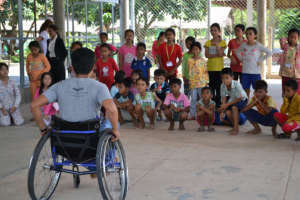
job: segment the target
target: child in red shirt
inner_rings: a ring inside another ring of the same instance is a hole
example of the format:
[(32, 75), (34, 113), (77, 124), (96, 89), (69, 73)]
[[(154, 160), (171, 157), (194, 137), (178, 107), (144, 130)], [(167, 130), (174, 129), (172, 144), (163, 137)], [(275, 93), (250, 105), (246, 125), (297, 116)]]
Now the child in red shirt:
[[(182, 51), (180, 46), (174, 42), (175, 40), (175, 33), (174, 29), (170, 28), (169, 28), (165, 31), (166, 39), (167, 37), (167, 42), (160, 45), (159, 48), (159, 58), (160, 68), (164, 69), (166, 72), (166, 78), (169, 79), (176, 78), (177, 76), (177, 69), (181, 63), (182, 61)], [(178, 61), (177, 63), (177, 59), (178, 57)]]
[(112, 57), (110, 57), (111, 53), (110, 47), (108, 44), (104, 43), (100, 45), (101, 57), (98, 61), (97, 60), (96, 67), (98, 76), (98, 80), (103, 83), (106, 84), (109, 89), (110, 89), (114, 82), (114, 72), (116, 72), (119, 70), (116, 63)]
[[(100, 48), (101, 44), (106, 43), (107, 43), (108, 38), (108, 34), (106, 32), (102, 32), (99, 34), (100, 44), (96, 46), (95, 51), (96, 61), (101, 58), (101, 53)], [(111, 44), (109, 44), (109, 45), (111, 52), (110, 56), (112, 56), (118, 53), (118, 49), (114, 46)]]

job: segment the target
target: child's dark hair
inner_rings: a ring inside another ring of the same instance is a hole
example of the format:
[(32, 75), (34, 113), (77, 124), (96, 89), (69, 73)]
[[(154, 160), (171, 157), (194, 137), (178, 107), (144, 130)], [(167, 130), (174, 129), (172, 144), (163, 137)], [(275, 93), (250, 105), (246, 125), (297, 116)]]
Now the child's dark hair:
[(71, 48), (72, 50), (75, 45), (81, 46), (79, 47), (82, 48), (83, 46), (81, 42), (79, 41), (74, 41), (73, 43), (72, 41)]
[[(39, 94), (40, 96), (43, 92), (43, 90), (45, 86), (43, 82), (43, 80), (47, 75), (51, 77), (51, 80), (53, 80), (53, 76), (52, 73), (48, 72), (44, 72), (41, 76), (40, 81), (40, 87)], [(49, 88), (53, 85), (53, 81), (51, 81), (51, 84), (47, 87)]]
[(231, 68), (223, 68), (221, 72), (221, 75), (225, 75), (226, 74), (230, 76), (233, 76), (233, 72)]
[(115, 83), (120, 83), (125, 77), (125, 72), (122, 70), (120, 70), (116, 72), (114, 78)]
[(193, 47), (198, 47), (200, 50), (201, 52), (202, 48), (201, 43), (199, 42), (194, 42), (193, 44), (192, 42), (191, 49), (193, 49)]
[(179, 85), (180, 87), (182, 85), (182, 81), (181, 80), (177, 78), (173, 78), (172, 80), (171, 78), (169, 85), (171, 86), (175, 84)]
[(108, 48), (106, 49), (111, 50), (110, 47), (110, 45), (106, 43), (102, 43), (100, 46), (100, 49), (104, 48)]
[(235, 24), (234, 30), (237, 30), (235, 29), (240, 28), (244, 33), (245, 29), (245, 25), (241, 24), (237, 24), (236, 26)]
[(284, 87), (288, 87), (295, 91), (299, 90), (298, 89), (298, 84), (296, 80), (292, 79), (288, 80), (288, 81), (284, 83)]
[(41, 48), (40, 45), (38, 41), (32, 41), (30, 42), (28, 48), (29, 46), (29, 49), (33, 48), (37, 48), (40, 49), (41, 52)]
[(119, 83), (124, 85), (126, 88), (130, 88), (131, 86), (132, 81), (131, 78), (127, 77), (129, 78), (126, 78), (120, 81)]
[(288, 33), (288, 42), (290, 45), (289, 37), (292, 33), (296, 33), (298, 36), (299, 38), (300, 33), (298, 29), (297, 28), (293, 28), (289, 30)]
[(216, 27), (220, 33), (221, 30), (221, 28), (219, 24), (219, 23), (213, 23), (210, 27), (211, 30), (213, 27)]
[(185, 43), (190, 42), (194, 43), (195, 42), (195, 38), (191, 36), (189, 36), (185, 39)]
[(87, 48), (80, 48), (76, 50), (71, 54), (72, 65), (76, 74), (88, 74), (92, 71), (94, 63), (95, 63), (95, 56), (94, 52)]
[(176, 35), (175, 30), (172, 28), (167, 28), (169, 29), (166, 29), (165, 33), (166, 35), (169, 31), (170, 32), (174, 35)]
[(138, 78), (136, 82), (141, 81), (145, 82), (148, 87), (149, 85), (149, 81), (143, 77), (140, 77), (139, 80)]
[(146, 48), (146, 44), (143, 42), (139, 42), (136, 47), (136, 49), (141, 48), (147, 49)]
[(166, 77), (166, 71), (163, 69), (156, 69), (154, 72), (154, 76), (162, 76)]
[(142, 71), (139, 69), (135, 69), (137, 70), (133, 70), (131, 73), (131, 75), (136, 74), (138, 74), (140, 78), (141, 76), (142, 78)]
[(127, 29), (126, 31), (125, 29), (124, 36), (125, 38), (128, 33), (132, 33), (134, 36), (134, 31), (131, 29)]
[(255, 82), (254, 89), (255, 91), (261, 89), (265, 90), (266, 92), (268, 88), (267, 82), (263, 80), (258, 80)]
[(105, 32), (101, 32), (100, 31), (99, 36), (105, 36), (108, 40), (108, 34)]
[(158, 41), (162, 36), (165, 36), (165, 32), (163, 30), (162, 32), (160, 32), (158, 37), (157, 38)]
[(252, 31), (253, 31), (256, 36), (257, 34), (257, 29), (254, 27), (248, 27), (245, 32)]
[(6, 67), (7, 70), (9, 70), (9, 67), (6, 63), (2, 62), (0, 64), (0, 70), (4, 67)]
[(201, 93), (206, 90), (207, 90), (211, 93), (212, 93), (211, 88), (206, 86), (207, 87), (203, 87), (201, 90)]

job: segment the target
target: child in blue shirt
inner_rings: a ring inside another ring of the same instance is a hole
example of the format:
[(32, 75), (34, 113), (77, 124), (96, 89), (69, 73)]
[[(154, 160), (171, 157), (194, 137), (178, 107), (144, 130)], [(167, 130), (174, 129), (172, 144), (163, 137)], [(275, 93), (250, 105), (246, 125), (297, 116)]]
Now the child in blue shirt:
[(146, 79), (148, 82), (150, 79), (150, 69), (152, 66), (151, 62), (145, 55), (146, 50), (146, 46), (145, 43), (141, 42), (137, 44), (137, 54), (136, 58), (134, 58), (131, 65), (131, 69), (134, 70), (141, 70), (142, 74), (142, 77)]

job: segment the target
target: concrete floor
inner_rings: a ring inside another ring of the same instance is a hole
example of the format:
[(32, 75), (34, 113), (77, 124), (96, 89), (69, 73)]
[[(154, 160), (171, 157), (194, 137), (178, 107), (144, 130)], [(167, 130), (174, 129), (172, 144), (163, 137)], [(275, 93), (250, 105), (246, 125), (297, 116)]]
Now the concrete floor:
[[(300, 144), (290, 140), (277, 140), (272, 138), (270, 128), (263, 129), (263, 134), (256, 136), (250, 136), (243, 133), (251, 128), (249, 123), (241, 127), (241, 133), (237, 136), (230, 136), (225, 132), (230, 128), (218, 126), (215, 133), (196, 133), (197, 126), (194, 121), (188, 121), (186, 125), (187, 130), (183, 132), (177, 131), (171, 132), (167, 131), (168, 124), (164, 122), (157, 123), (155, 131), (134, 129), (130, 123), (121, 127), (122, 141), (126, 151), (129, 169), (129, 176), (130, 180), (128, 196), (128, 200), (243, 200), (300, 200), (300, 195)], [(0, 175), (0, 199), (10, 200), (29, 199), (27, 191), (27, 170), (30, 157), (39, 137), (39, 133), (34, 123), (27, 122), (23, 127), (0, 128), (0, 158), (1, 162)], [(80, 189), (74, 189), (72, 185), (72, 176), (64, 174), (55, 192), (53, 199), (63, 200), (74, 199), (83, 199), (88, 200), (101, 199), (96, 178), (91, 180), (89, 176), (82, 177)], [(276, 101), (280, 106), (280, 85), (273, 81), (269, 92), (276, 97)], [(24, 112), (29, 117), (28, 106), (23, 106)]]

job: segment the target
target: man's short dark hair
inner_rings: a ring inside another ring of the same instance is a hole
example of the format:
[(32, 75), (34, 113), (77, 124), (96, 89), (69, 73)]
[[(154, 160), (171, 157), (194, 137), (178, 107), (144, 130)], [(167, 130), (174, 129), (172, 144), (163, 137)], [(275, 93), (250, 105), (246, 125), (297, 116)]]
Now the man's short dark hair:
[(163, 69), (156, 69), (154, 72), (154, 76), (162, 76), (166, 77), (166, 71)]
[(237, 24), (234, 28), (235, 31), (236, 28), (240, 28), (244, 33), (245, 29), (245, 25), (241, 24)]
[(298, 84), (296, 80), (292, 79), (289, 80), (284, 83), (284, 87), (288, 87), (295, 91), (299, 90), (298, 89)]
[(193, 42), (191, 46), (191, 49), (193, 49), (193, 47), (198, 47), (200, 50), (201, 52), (202, 48), (201, 43), (199, 42)]
[(108, 48), (106, 49), (111, 50), (110, 47), (110, 45), (106, 43), (102, 43), (100, 46), (100, 49), (104, 48)]
[(206, 86), (207, 87), (203, 87), (201, 90), (201, 93), (206, 90), (207, 90), (211, 93), (212, 93), (211, 88)]
[(129, 78), (126, 78), (120, 81), (119, 83), (124, 85), (126, 88), (130, 88), (131, 86), (131, 82), (132, 82), (131, 78), (127, 77)]
[(149, 81), (143, 77), (140, 77), (139, 80), (138, 78), (136, 82), (141, 81), (145, 82), (148, 87), (149, 85)]
[(221, 75), (225, 75), (226, 74), (230, 76), (233, 76), (233, 72), (231, 68), (223, 68), (221, 72)]
[(182, 85), (182, 81), (181, 80), (177, 78), (173, 78), (172, 80), (171, 78), (169, 85), (171, 86), (175, 84), (179, 85), (180, 87)]
[(146, 48), (146, 44), (143, 42), (139, 42), (137, 45), (136, 49), (141, 48), (147, 49)]
[(120, 70), (116, 72), (114, 77), (115, 83), (121, 83), (122, 81), (125, 77), (125, 72), (122, 70)]
[(94, 64), (95, 58), (94, 52), (87, 48), (80, 48), (76, 50), (71, 54), (72, 65), (76, 74), (82, 74), (86, 75), (90, 73), (93, 68)]
[(267, 82), (263, 80), (257, 80), (255, 83), (254, 90), (262, 89), (266, 91), (267, 91), (268, 87)]

